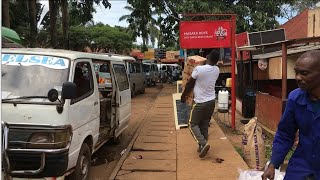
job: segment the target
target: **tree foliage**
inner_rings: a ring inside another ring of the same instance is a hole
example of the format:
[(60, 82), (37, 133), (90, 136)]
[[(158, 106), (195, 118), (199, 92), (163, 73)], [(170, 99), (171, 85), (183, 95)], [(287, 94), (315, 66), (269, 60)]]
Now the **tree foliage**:
[(129, 5), (130, 6), (126, 6), (125, 9), (129, 10), (130, 14), (120, 17), (119, 21), (121, 21), (126, 20), (129, 24), (129, 28), (132, 32), (134, 37), (142, 37), (143, 42), (141, 51), (143, 52), (147, 50), (148, 49), (147, 45), (151, 36), (151, 42), (155, 42), (156, 37), (157, 33), (157, 28), (155, 27), (156, 21), (153, 17), (152, 17), (155, 13), (150, 6), (147, 6), (153, 1), (149, 0), (139, 1), (133, 0), (129, 0), (127, 1)]
[[(9, 7), (10, 24), (10, 28), (14, 30), (18, 33), (22, 40), (22, 45), (27, 46), (29, 47), (34, 41), (33, 37), (31, 34), (31, 25), (30, 27), (31, 21), (30, 16), (28, 16), (29, 12), (29, 4), (28, 6), (29, 1), (15, 1), (11, 0), (9, 3)], [(43, 10), (43, 8), (39, 2), (37, 2), (36, 5), (36, 23), (38, 23), (40, 19), (41, 14)]]
[(315, 8), (317, 3), (319, 3), (319, 0), (295, 0), (287, 4), (284, 4), (281, 9), (281, 16), (287, 19), (288, 20), (292, 19), (295, 16), (303, 11), (307, 9), (311, 9)]
[(70, 7), (71, 7), (69, 12), (70, 18), (70, 25), (84, 25), (89, 22), (93, 23), (93, 13), (97, 12), (96, 11), (94, 7), (95, 4), (98, 5), (102, 4), (105, 8), (111, 8), (111, 5), (109, 1), (107, 0), (84, 0), (82, 1), (71, 1), (70, 3)]
[(100, 23), (96, 25), (87, 27), (85, 26), (74, 26), (70, 28), (70, 45), (73, 50), (82, 51), (87, 47), (96, 52), (100, 51), (123, 54), (122, 53), (128, 54), (132, 47), (133, 41), (129, 33), (126, 32), (126, 29), (117, 27), (111, 27), (108, 25), (104, 25)]
[[(183, 14), (192, 13), (203, 13), (207, 14), (216, 13), (232, 13), (237, 14), (237, 31), (238, 33), (246, 31), (251, 32), (272, 29), (276, 28), (279, 24), (275, 18), (282, 15), (281, 10), (282, 5), (298, 1), (300, 0), (258, 0), (254, 1), (244, 0), (220, 0), (218, 1), (206, 0), (133, 0), (128, 0), (128, 2), (131, 6), (132, 13), (126, 16), (127, 21), (132, 29), (149, 34), (150, 34), (150, 30), (146, 29), (147, 21), (152, 21), (152, 11), (158, 16), (156, 23), (160, 30), (159, 42), (158, 46), (170, 47), (174, 47), (178, 48), (179, 26), (179, 20), (206, 20), (221, 19), (221, 17), (197, 16), (199, 17), (184, 17)], [(137, 36), (142, 35), (137, 32)], [(141, 21), (137, 19), (142, 18)]]

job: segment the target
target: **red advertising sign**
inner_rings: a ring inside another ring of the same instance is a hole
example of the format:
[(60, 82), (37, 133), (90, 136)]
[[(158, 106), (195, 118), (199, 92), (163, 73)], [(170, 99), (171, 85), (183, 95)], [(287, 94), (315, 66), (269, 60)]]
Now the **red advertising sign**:
[(220, 48), (231, 47), (231, 21), (227, 20), (218, 20), (214, 21), (180, 21), (180, 47), (184, 49), (208, 48)]

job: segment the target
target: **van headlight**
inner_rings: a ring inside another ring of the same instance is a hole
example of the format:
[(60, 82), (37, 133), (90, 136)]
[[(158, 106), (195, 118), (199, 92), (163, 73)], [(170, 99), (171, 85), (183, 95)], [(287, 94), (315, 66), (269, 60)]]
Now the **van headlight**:
[(31, 134), (29, 141), (27, 145), (27, 148), (34, 149), (58, 149), (67, 147), (70, 144), (72, 136), (72, 132), (71, 128), (66, 128), (68, 129), (59, 129), (57, 130), (53, 129), (42, 131), (40, 130)]

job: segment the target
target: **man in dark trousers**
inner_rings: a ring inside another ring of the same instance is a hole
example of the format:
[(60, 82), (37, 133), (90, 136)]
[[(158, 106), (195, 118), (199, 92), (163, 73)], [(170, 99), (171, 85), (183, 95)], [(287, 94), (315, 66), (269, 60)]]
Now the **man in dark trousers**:
[(210, 146), (207, 142), (208, 138), (208, 128), (210, 120), (214, 110), (215, 104), (215, 83), (218, 78), (219, 74), (219, 69), (216, 65), (219, 59), (219, 51), (213, 50), (207, 57), (207, 61), (205, 65), (202, 65), (195, 67), (189, 80), (186, 85), (184, 92), (182, 93), (181, 100), (184, 103), (186, 100), (186, 96), (193, 90), (194, 96), (194, 100), (195, 104), (193, 104), (192, 109), (190, 113), (189, 126), (191, 133), (195, 139), (199, 146), (198, 149), (200, 159), (205, 156), (209, 150)]
[(296, 80), (299, 87), (291, 92), (288, 97), (285, 110), (279, 123), (273, 144), (271, 160), (266, 170), (262, 176), (262, 180), (273, 180), (275, 175), (275, 169), (278, 169), (283, 162), (287, 154), (294, 144), (295, 136), (296, 133), (299, 129), (299, 141), (294, 153), (290, 160), (286, 171), (285, 180), (320, 180), (320, 50), (311, 50), (301, 55), (296, 62), (295, 68)]

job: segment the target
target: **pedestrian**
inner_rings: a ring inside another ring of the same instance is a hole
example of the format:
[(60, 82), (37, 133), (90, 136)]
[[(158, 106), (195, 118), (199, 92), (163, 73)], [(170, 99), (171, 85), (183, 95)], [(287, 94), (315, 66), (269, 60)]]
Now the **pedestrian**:
[(195, 67), (190, 78), (186, 85), (185, 89), (181, 97), (181, 102), (186, 102), (186, 97), (193, 89), (194, 97), (194, 103), (191, 110), (190, 115), (189, 124), (189, 128), (192, 134), (199, 146), (198, 148), (199, 156), (200, 158), (204, 157), (210, 148), (210, 146), (207, 142), (208, 138), (208, 128), (210, 120), (214, 110), (215, 104), (215, 83), (218, 78), (219, 74), (219, 69), (216, 65), (219, 59), (219, 51), (214, 50), (207, 56), (207, 63), (204, 65)]
[(305, 180), (309, 179), (318, 180), (320, 179), (320, 77), (320, 50), (312, 50), (302, 54), (297, 60), (294, 68), (296, 75), (295, 77), (299, 88), (295, 89), (289, 94), (285, 110), (279, 123), (278, 128), (273, 143), (271, 160), (266, 170), (262, 176), (262, 180), (267, 180), (267, 178), (273, 180), (275, 175), (275, 169), (278, 169), (283, 162), (287, 154), (292, 147), (295, 141), (295, 135), (299, 129), (299, 141), (294, 153), (291, 158), (287, 168), (284, 180)]

